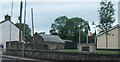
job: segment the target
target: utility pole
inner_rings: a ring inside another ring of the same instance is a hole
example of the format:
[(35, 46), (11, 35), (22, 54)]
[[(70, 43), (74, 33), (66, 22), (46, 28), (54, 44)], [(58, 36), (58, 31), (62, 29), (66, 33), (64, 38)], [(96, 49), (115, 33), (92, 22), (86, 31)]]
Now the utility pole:
[(21, 0), (20, 5), (20, 14), (19, 19), (20, 23), (19, 30), (19, 41), (21, 44), (21, 36), (22, 38), (21, 33), (22, 35), (21, 31), (22, 25), (21, 27), (22, 19), (22, 5), (23, 5)]
[[(20, 21), (19, 24), (20, 22), (19, 29), (19, 38), (18, 47), (18, 51), (21, 47), (22, 35), (21, 31), (22, 25), (21, 27), (22, 19), (22, 5), (23, 5), (21, 0), (20, 5), (20, 17), (19, 15), (18, 20)], [(19, 53), (17, 51), (17, 53), (19, 57)]]
[(32, 27), (33, 37), (33, 49), (35, 49), (35, 45), (34, 44), (35, 44), (34, 39), (34, 27), (33, 16), (33, 8), (31, 8), (31, 12), (32, 20)]
[[(23, 27), (21, 26), (22, 20), (22, 0), (20, 3), (20, 14), (19, 19), (20, 23), (19, 28), (19, 41), (18, 44), (19, 42), (18, 48), (19, 46), (18, 50), (22, 48), (21, 47), (22, 35), (21, 28)], [(20, 57), (19, 53), (18, 54)]]

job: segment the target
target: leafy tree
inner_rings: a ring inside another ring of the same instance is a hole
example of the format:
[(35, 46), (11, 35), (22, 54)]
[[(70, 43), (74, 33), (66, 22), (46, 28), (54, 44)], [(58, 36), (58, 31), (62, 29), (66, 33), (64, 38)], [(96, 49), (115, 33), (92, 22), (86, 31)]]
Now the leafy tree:
[(99, 14), (99, 17), (100, 21), (98, 27), (102, 30), (99, 32), (105, 32), (106, 40), (106, 51), (107, 53), (108, 45), (108, 35), (107, 37), (108, 33), (108, 30), (112, 27), (112, 23), (113, 24), (115, 20), (113, 16), (114, 16), (114, 11), (115, 11), (113, 7), (115, 5), (111, 3), (113, 2), (109, 1), (105, 0), (105, 1), (100, 2), (100, 6), (101, 6), (99, 10), (98, 9)]
[(40, 34), (45, 34), (45, 32), (40, 32)]
[[(25, 39), (28, 40), (30, 39), (31, 35), (31, 27), (30, 29), (28, 24), (25, 24)], [(20, 27), (20, 23), (16, 23), (15, 25), (19, 28)], [(21, 30), (23, 31), (24, 29), (24, 24), (23, 23), (21, 24), (22, 28)]]
[[(51, 26), (52, 30), (51, 28), (50, 33), (53, 35), (59, 35), (60, 37), (64, 38), (66, 34), (64, 34), (66, 30), (65, 27), (66, 22), (68, 18), (66, 16), (62, 16), (57, 18), (56, 18), (54, 22)], [(63, 36), (61, 36), (61, 35), (62, 35)]]
[[(88, 22), (87, 24), (86, 21), (81, 18), (76, 17), (70, 18), (69, 18), (65, 16), (59, 16), (61, 17), (56, 18), (54, 22), (51, 26), (50, 33), (53, 35), (58, 35), (63, 39), (67, 39), (78, 42), (79, 37), (78, 39), (79, 35), (79, 27), (77, 26), (81, 25), (80, 28), (82, 32), (83, 33), (84, 32), (85, 33), (84, 30), (85, 32), (85, 27), (86, 25), (89, 26)], [(80, 35), (85, 38), (85, 34), (83, 34)], [(90, 31), (90, 26), (89, 29)], [(85, 41), (85, 40), (84, 39), (84, 41)]]

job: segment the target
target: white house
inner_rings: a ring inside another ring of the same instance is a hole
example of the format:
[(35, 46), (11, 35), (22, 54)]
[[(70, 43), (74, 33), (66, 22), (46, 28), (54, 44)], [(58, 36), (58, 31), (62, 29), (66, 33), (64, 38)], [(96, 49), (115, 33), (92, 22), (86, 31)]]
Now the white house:
[(0, 44), (1, 42), (4, 46), (5, 49), (6, 47), (6, 42), (9, 41), (19, 41), (19, 29), (15, 26), (13, 22), (10, 21), (10, 17), (11, 16), (5, 15), (5, 20), (0, 22)]

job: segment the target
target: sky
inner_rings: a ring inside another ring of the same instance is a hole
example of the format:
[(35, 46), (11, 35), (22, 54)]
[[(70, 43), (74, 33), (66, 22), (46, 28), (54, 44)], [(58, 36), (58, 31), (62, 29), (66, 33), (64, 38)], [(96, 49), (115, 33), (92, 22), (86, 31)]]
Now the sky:
[[(102, 0), (88, 0), (90, 1), (84, 0), (27, 0), (27, 4), (26, 17), (27, 15), (26, 19), (26, 23), (30, 26), (30, 29), (32, 24), (31, 19), (31, 8), (33, 8), (33, 12), (34, 22), (35, 32), (46, 32), (46, 34), (49, 34), (49, 32), (51, 25), (57, 17), (62, 16), (67, 16), (68, 18), (77, 17), (81, 18), (89, 22), (91, 27), (92, 31), (94, 31), (93, 26), (92, 27), (91, 23), (94, 22), (98, 23), (99, 22), (99, 18), (98, 9), (100, 8), (100, 4), (98, 3)], [(4, 19), (4, 15), (8, 14), (11, 15), (11, 13), (12, 1), (13, 1), (13, 6), (12, 17), (11, 17), (13, 22), (16, 23), (20, 21), (18, 20), (20, 3), (21, 0), (6, 0), (1, 0), (0, 5), (0, 21), (3, 21)], [(116, 16), (114, 16), (116, 20), (114, 24), (115, 26), (118, 22), (118, 1), (120, 0), (112, 0), (113, 4), (114, 2), (115, 15)], [(24, 15), (24, 6), (23, 8), (23, 17)], [(23, 2), (24, 4), (24, 0), (22, 0)]]

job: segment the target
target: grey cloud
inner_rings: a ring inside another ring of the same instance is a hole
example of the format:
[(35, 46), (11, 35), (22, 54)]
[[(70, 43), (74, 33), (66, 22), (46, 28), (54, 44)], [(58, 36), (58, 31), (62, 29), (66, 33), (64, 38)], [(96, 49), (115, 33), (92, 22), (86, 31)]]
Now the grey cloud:
[[(50, 28), (51, 23), (53, 23), (56, 17), (57, 18), (59, 16), (66, 15), (64, 16), (71, 17), (77, 17), (75, 16), (79, 17), (83, 18), (83, 19), (91, 22), (93, 21), (97, 21), (99, 20), (98, 15), (99, 2), (78, 2), (80, 3), (76, 2), (77, 3), (73, 2), (75, 3), (70, 2), (72, 3), (61, 2), (63, 3), (58, 2), (54, 3), (56, 2), (49, 2), (51, 3), (47, 2), (48, 3), (42, 2), (28, 2), (27, 5), (27, 19), (26, 23), (30, 25), (31, 28), (31, 13), (30, 11), (32, 7), (34, 10), (34, 17), (35, 31), (40, 32), (40, 31), (44, 31), (48, 33), (48, 32)], [(17, 19), (17, 16), (19, 16), (19, 2), (17, 2), (15, 3), (14, 4), (13, 17), (12, 17), (14, 21), (15, 23)], [(2, 16), (4, 16), (4, 14), (9, 13), (10, 15), (10, 11), (7, 11), (11, 9), (11, 5), (10, 7), (11, 4), (5, 3), (2, 7), (2, 12), (3, 10)], [(117, 7), (117, 5), (115, 5), (115, 10)], [(114, 16), (117, 18), (117, 15)]]

